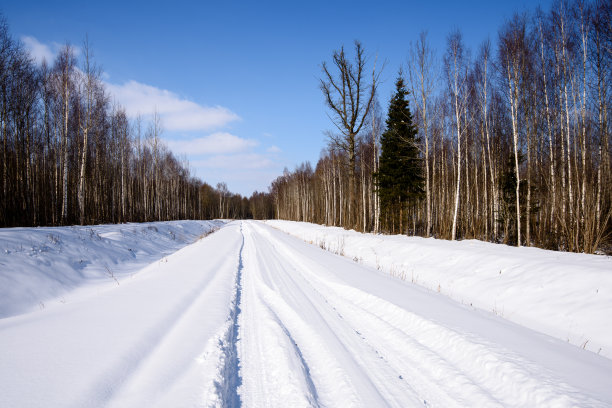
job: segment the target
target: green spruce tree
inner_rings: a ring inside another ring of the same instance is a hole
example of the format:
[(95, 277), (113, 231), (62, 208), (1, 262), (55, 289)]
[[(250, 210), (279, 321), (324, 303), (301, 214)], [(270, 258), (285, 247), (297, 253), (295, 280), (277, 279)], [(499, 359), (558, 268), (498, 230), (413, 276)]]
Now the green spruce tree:
[(412, 117), (407, 99), (408, 94), (401, 73), (396, 82), (396, 94), (391, 98), (386, 124), (387, 128), (381, 138), (381, 153), (379, 171), (375, 173), (376, 183), (380, 195), (381, 205), (381, 222), (394, 233), (397, 227), (403, 233), (403, 224), (408, 206), (413, 205), (424, 196), (424, 186), (423, 165), (417, 145), (417, 130), (413, 123)]

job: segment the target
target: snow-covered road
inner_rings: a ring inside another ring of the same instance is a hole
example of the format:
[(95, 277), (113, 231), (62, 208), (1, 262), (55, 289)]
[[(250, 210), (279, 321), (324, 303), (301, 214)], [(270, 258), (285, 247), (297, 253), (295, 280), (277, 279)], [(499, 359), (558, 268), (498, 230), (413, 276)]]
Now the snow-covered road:
[(237, 221), (112, 286), (45, 309), (0, 320), (0, 407), (110, 406), (114, 407), (159, 406), (170, 407), (213, 406), (277, 407), (323, 406), (334, 407), (430, 406), (447, 407), (530, 406), (612, 406), (612, 360), (525, 328), (487, 312), (477, 310), (326, 251), (258, 222)]

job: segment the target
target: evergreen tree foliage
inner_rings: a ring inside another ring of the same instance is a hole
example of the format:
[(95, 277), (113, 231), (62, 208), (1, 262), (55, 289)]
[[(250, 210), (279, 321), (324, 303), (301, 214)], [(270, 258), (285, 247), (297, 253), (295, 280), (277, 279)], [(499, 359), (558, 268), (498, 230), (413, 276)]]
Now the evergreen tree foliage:
[(407, 99), (408, 94), (401, 74), (396, 81), (396, 92), (391, 100), (386, 122), (387, 128), (381, 138), (381, 151), (379, 171), (375, 174), (377, 187), (380, 195), (381, 205), (386, 214), (387, 224), (391, 224), (391, 229), (395, 231), (395, 220), (388, 218), (399, 216), (398, 225), (402, 231), (402, 209), (408, 204), (413, 204), (423, 197), (424, 193), (423, 161), (419, 156), (417, 133)]

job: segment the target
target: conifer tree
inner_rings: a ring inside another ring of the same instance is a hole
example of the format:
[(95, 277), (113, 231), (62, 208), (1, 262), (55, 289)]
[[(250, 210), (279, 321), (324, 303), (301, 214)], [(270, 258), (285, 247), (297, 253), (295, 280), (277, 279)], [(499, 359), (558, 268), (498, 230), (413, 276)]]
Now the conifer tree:
[(408, 94), (401, 74), (396, 81), (396, 92), (391, 100), (386, 123), (387, 129), (381, 136), (381, 153), (379, 170), (376, 174), (376, 183), (380, 196), (383, 212), (381, 216), (386, 222), (387, 228), (393, 231), (399, 226), (399, 232), (403, 232), (403, 217), (405, 206), (413, 204), (423, 197), (424, 191), (423, 162), (419, 156), (417, 144), (417, 130), (414, 125), (407, 98)]

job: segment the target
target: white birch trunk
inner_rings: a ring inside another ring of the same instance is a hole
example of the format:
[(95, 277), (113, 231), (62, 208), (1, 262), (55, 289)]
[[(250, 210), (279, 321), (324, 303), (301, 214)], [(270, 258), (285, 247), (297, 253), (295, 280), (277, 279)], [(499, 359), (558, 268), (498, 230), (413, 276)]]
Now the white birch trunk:
[(63, 176), (62, 178), (63, 196), (61, 218), (65, 224), (67, 217), (67, 211), (68, 169), (68, 148), (67, 146), (68, 142), (67, 138), (68, 134), (68, 114), (69, 94), (68, 81), (69, 80), (65, 79), (64, 86), (64, 120), (63, 143)]
[(539, 26), (540, 32), (540, 53), (542, 68), (545, 102), (545, 107), (547, 126), (549, 141), (548, 148), (549, 146), (550, 166), (550, 182), (552, 198), (550, 205), (550, 221), (555, 235), (557, 231), (557, 222), (555, 218), (556, 198), (556, 188), (555, 165), (554, 145), (553, 134), (551, 124), (550, 112), (547, 88), (546, 67), (545, 68), (543, 34), (541, 22)]
[(452, 224), (451, 240), (455, 240), (456, 238), (457, 221), (459, 206), (460, 185), (461, 177), (461, 122), (459, 108), (458, 92), (459, 92), (458, 80), (457, 61), (455, 55), (454, 66), (454, 80), (455, 114), (457, 134), (457, 170), (456, 187), (454, 205), (453, 223)]
[(511, 72), (510, 60), (507, 60), (507, 71), (509, 92), (509, 96), (511, 112), (511, 117), (513, 136), (513, 143), (515, 163), (516, 190), (516, 214), (517, 236), (517, 246), (521, 247), (521, 228), (520, 205), (520, 179), (518, 153), (518, 128), (517, 119), (518, 97), (518, 68), (515, 63), (513, 67), (513, 76)]

